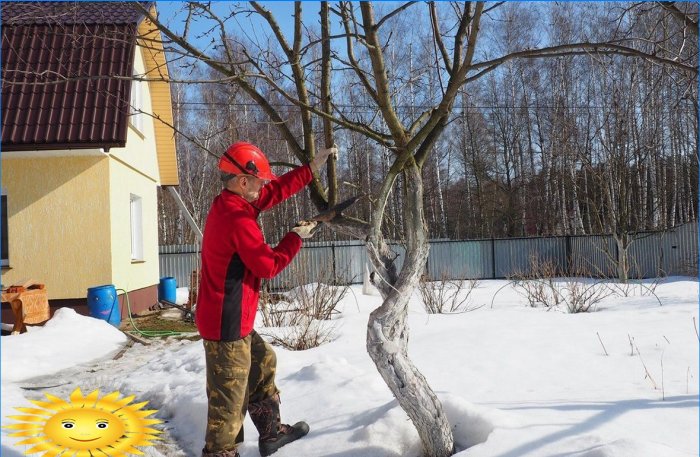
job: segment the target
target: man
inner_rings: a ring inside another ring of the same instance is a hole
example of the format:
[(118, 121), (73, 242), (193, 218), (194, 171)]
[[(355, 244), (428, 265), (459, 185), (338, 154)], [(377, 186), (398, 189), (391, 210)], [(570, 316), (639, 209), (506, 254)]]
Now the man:
[(310, 427), (303, 421), (292, 426), (281, 424), (279, 410), (279, 391), (275, 384), (276, 357), (274, 351), (253, 329), (257, 306), (261, 278), (272, 278), (282, 271), (299, 252), (303, 239), (310, 237), (317, 222), (301, 221), (273, 248), (267, 245), (257, 221), (259, 214), (300, 191), (312, 180), (312, 172), (318, 172), (330, 154), (338, 154), (335, 148), (321, 150), (311, 163), (297, 168), (277, 178), (271, 171), (269, 163), (262, 151), (250, 143), (238, 142), (230, 146), (218, 162), (224, 189), (214, 200), (206, 221), (202, 247), (202, 269), (196, 314), (196, 323), (205, 348), (208, 407), (208, 416), (203, 457), (238, 457), (237, 444), (243, 441), (243, 423), (247, 409), (259, 433), (259, 449), (262, 456), (268, 456), (283, 446), (307, 434)]

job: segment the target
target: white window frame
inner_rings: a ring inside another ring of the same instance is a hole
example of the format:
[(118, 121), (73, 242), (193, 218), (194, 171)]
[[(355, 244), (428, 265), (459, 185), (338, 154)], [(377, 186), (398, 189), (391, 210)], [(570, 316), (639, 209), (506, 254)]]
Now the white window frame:
[[(2, 246), (3, 250), (7, 250), (7, 255), (2, 255), (0, 259), (0, 267), (9, 267), (9, 236), (8, 232), (9, 222), (9, 218), (7, 212), (8, 205), (7, 200), (7, 192), (6, 188), (2, 187), (1, 191), (0, 189), (1, 198), (5, 203), (4, 208), (0, 207), (0, 211), (2, 220), (1, 221), (0, 232), (2, 232), (2, 238), (7, 240), (7, 246)], [(1, 239), (0, 243), (2, 243)]]
[[(139, 132), (143, 132), (144, 124), (143, 101), (143, 81), (132, 79), (131, 84), (130, 109), (129, 124)], [(137, 73), (135, 68), (132, 73), (133, 78), (138, 78), (144, 76)]]
[(143, 235), (143, 209), (142, 198), (134, 194), (130, 194), (130, 219), (131, 241), (131, 261), (144, 261)]

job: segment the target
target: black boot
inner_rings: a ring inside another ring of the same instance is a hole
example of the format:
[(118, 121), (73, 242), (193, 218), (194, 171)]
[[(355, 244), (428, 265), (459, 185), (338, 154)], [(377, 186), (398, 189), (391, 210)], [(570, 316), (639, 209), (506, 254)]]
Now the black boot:
[(240, 455), (237, 451), (236, 449), (232, 450), (215, 453), (208, 452), (205, 447), (202, 451), (201, 457), (240, 457)]
[(259, 433), (259, 450), (262, 457), (266, 457), (276, 452), (279, 448), (304, 436), (309, 432), (309, 426), (303, 421), (298, 422), (292, 426), (285, 424), (281, 424), (279, 408), (279, 397), (275, 396), (259, 402), (249, 404), (248, 408), (251, 418)]

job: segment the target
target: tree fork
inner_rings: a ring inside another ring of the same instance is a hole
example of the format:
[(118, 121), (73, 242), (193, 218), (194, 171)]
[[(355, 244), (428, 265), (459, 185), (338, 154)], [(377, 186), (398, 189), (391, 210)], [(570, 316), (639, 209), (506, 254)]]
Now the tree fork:
[[(428, 257), (429, 247), (423, 212), (423, 185), (420, 169), (412, 159), (404, 170), (407, 191), (407, 207), (412, 209), (406, 212), (406, 256), (401, 272), (393, 283), (388, 283), (387, 278), (381, 278), (380, 290), (384, 299), (383, 304), (370, 314), (367, 332), (367, 349), (380, 374), (417, 429), (424, 448), (424, 455), (432, 457), (446, 457), (454, 454), (454, 441), (450, 426), (439, 400), (428, 384), (425, 378), (410, 361), (407, 349), (408, 341), (407, 310), (410, 297), (423, 272)], [(367, 242), (373, 264), (378, 271), (387, 271), (387, 264), (376, 264), (384, 260), (377, 254), (383, 251), (382, 247), (372, 244), (377, 242), (376, 238)], [(373, 224), (381, 224), (375, 220)]]

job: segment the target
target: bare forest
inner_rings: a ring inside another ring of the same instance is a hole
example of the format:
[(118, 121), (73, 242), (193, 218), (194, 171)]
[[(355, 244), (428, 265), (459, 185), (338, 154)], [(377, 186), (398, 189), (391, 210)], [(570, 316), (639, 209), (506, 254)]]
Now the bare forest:
[[(665, 229), (697, 218), (698, 184), (698, 148), (697, 75), (658, 62), (616, 54), (571, 53), (554, 57), (511, 59), (460, 86), (442, 135), (432, 144), (432, 152), (422, 169), (425, 216), (430, 238), (457, 239), (547, 235), (622, 233)], [(256, 143), (279, 164), (278, 173), (300, 163), (265, 110), (237, 85), (224, 82), (216, 70), (181, 59), (169, 71), (185, 82), (173, 83), (181, 183), (178, 190), (201, 228), (211, 201), (220, 190), (215, 159), (231, 142), (244, 139)], [(504, 3), (483, 16), (478, 54), (484, 61), (496, 56), (565, 43), (639, 39), (642, 51), (697, 65), (697, 35), (659, 4)], [(438, 51), (432, 34), (429, 14), (416, 14), (419, 5), (392, 17), (385, 32), (385, 63), (392, 79), (390, 88), (398, 115), (409, 119), (430, 110), (444, 83), (432, 73)], [(338, 200), (361, 193), (371, 194), (381, 185), (393, 161), (393, 151), (364, 134), (334, 126), (334, 140), (343, 152), (337, 165)], [(342, 65), (344, 51), (339, 51), (333, 72), (333, 107), (346, 118), (381, 131), (383, 124), (376, 107)], [(270, 242), (280, 238), (297, 221), (317, 211), (308, 196), (285, 204), (262, 216), (261, 224)], [(192, 243), (195, 239), (168, 192), (160, 193), (160, 244)], [(402, 176), (386, 205), (385, 237), (401, 241), (406, 231), (403, 212)], [(296, 105), (274, 91), (263, 92), (296, 136), (302, 137), (304, 119)], [(251, 53), (270, 53), (259, 57), (274, 61), (275, 55), (265, 47), (266, 36), (237, 36), (235, 28), (228, 32), (239, 47), (247, 47)], [(306, 57), (310, 78), (319, 78), (318, 60), (320, 51), (310, 48)], [(367, 220), (375, 202), (364, 198), (353, 211), (358, 218)], [(321, 32), (317, 18), (302, 29), (310, 42), (319, 40)], [(315, 240), (349, 239), (347, 235), (323, 228)], [(697, 12), (697, 4), (677, 4), (679, 8)], [(279, 85), (293, 84), (279, 69)], [(319, 142), (323, 137), (321, 121), (314, 126)]]

